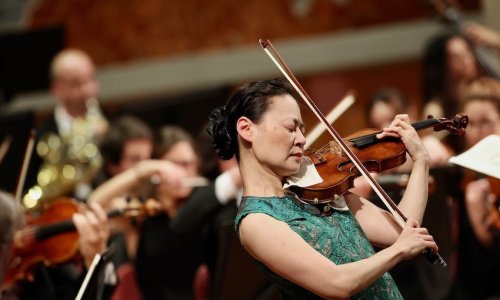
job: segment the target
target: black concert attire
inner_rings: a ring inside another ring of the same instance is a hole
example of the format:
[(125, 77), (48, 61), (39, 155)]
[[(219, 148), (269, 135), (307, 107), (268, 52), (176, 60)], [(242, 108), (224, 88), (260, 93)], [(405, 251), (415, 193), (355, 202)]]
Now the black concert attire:
[[(73, 263), (68, 263), (53, 267), (42, 267), (35, 269), (34, 278), (33, 282), (25, 281), (17, 283), (12, 290), (7, 292), (5, 296), (5, 300), (17, 299), (22, 300), (37, 300), (41, 299), (62, 300), (74, 300), (77, 295), (86, 275), (86, 271), (83, 271)], [(110, 299), (111, 296), (116, 286), (116, 279), (113, 279), (112, 282), (108, 281), (101, 282), (104, 288), (102, 291), (96, 290), (92, 290), (91, 299)]]
[[(136, 270), (138, 282), (142, 293), (145, 300), (153, 299), (158, 300), (164, 299), (173, 300), (193, 299), (193, 281), (200, 265), (207, 264), (212, 271), (215, 259), (214, 255), (217, 251), (213, 249), (215, 241), (210, 238), (213, 231), (212, 225), (215, 217), (224, 207), (217, 199), (215, 195), (215, 187), (212, 183), (210, 186), (195, 189), (191, 195), (177, 212), (175, 217), (171, 218), (167, 215), (162, 215), (146, 219), (142, 226), (136, 261)], [(233, 201), (226, 206), (235, 206)]]
[(454, 299), (461, 300), (484, 299), (492, 300), (495, 299), (500, 299), (500, 288), (498, 272), (500, 269), (500, 232), (496, 231), (492, 229), (495, 236), (495, 241), (492, 249), (485, 248), (477, 239), (470, 223), (467, 213), (467, 209), (463, 191), (458, 199), (457, 197), (459, 229), (458, 240), (458, 265), (455, 285), (454, 288)]

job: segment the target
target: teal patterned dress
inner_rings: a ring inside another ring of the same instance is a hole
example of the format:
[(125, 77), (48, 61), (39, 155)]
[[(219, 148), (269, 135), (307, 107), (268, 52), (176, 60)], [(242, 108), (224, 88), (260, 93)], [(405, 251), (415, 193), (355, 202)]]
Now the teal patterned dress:
[[(290, 196), (282, 197), (244, 197), (240, 206), (235, 222), (235, 226), (237, 233), (242, 219), (250, 213), (263, 213), (288, 224), (292, 230), (299, 234), (303, 239), (317, 251), (338, 265), (356, 261), (372, 256), (375, 252), (373, 248), (367, 239), (359, 224), (350, 211), (335, 210), (330, 216), (315, 215)], [(395, 283), (389, 274), (386, 273), (363, 291), (353, 296), (352, 299), (403, 299)], [(269, 279), (277, 285), (284, 299), (319, 299), (321, 298), (276, 274), (259, 262), (259, 265)]]

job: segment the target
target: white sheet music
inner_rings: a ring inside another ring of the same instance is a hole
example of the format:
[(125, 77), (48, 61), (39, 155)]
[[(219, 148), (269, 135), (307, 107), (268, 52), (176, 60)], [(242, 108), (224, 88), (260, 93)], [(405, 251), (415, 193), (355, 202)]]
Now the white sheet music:
[(500, 135), (490, 135), (465, 152), (457, 156), (452, 157), (448, 160), (451, 163), (462, 166), (480, 173), (500, 179)]

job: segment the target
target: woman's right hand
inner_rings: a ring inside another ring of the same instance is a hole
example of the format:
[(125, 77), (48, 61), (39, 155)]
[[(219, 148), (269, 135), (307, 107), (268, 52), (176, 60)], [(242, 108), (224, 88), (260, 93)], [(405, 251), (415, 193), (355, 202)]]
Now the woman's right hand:
[(406, 223), (399, 237), (393, 245), (393, 247), (398, 250), (404, 260), (412, 258), (420, 254), (427, 248), (432, 249), (434, 253), (438, 253), (438, 248), (432, 236), (428, 233), (427, 229), (419, 226), (418, 222), (414, 219), (409, 218)]

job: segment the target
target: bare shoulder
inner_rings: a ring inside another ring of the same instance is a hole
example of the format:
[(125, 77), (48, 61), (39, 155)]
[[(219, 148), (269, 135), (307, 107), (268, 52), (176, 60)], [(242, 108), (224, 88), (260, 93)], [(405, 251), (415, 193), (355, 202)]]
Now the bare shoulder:
[(249, 241), (255, 238), (262, 238), (262, 235), (266, 235), (264, 237), (271, 233), (278, 227), (287, 226), (284, 222), (278, 220), (266, 214), (262, 213), (251, 213), (243, 218), (239, 227), (240, 239), (245, 246), (245, 241)]
[(294, 239), (297, 238), (297, 234), (284, 222), (276, 219), (266, 214), (260, 213), (252, 213), (243, 218), (239, 227), (239, 232), (240, 240), (245, 249), (253, 256), (259, 259), (260, 257), (268, 255), (268, 250), (271, 249), (270, 245), (280, 244), (280, 241), (285, 241), (290, 238)]

